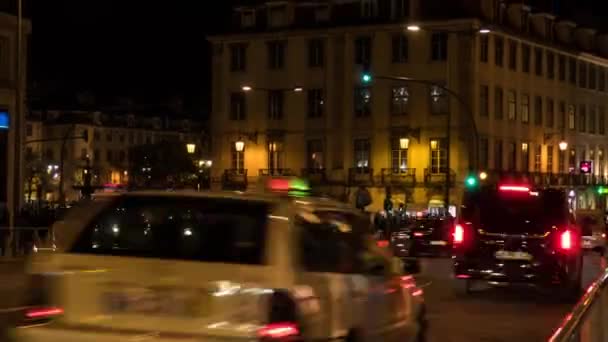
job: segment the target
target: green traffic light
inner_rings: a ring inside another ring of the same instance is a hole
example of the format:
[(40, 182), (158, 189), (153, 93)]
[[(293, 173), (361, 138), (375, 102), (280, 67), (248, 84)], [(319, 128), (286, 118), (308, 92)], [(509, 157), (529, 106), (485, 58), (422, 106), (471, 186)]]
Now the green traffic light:
[(361, 78), (364, 83), (370, 83), (372, 80), (372, 76), (370, 74), (366, 73), (364, 73)]
[(471, 176), (468, 176), (466, 180), (466, 184), (468, 187), (472, 187), (477, 185), (477, 179), (475, 177)]
[(598, 194), (602, 195), (607, 194), (608, 194), (608, 188), (603, 187), (599, 187), (597, 190)]

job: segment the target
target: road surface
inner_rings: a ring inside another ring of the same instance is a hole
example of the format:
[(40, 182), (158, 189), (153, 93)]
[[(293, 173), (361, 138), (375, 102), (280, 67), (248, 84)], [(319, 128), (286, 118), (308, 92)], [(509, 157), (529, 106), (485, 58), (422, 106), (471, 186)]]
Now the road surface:
[[(572, 304), (556, 302), (546, 293), (528, 289), (479, 288), (470, 296), (456, 296), (451, 286), (451, 259), (427, 258), (421, 260), (422, 272), (416, 277), (424, 288), (429, 322), (429, 342), (455, 342), (468, 341), (491, 342), (514, 341), (520, 342), (535, 341), (546, 341), (572, 307)], [(587, 255), (585, 261), (583, 281), (586, 286), (597, 277), (605, 265), (604, 259), (596, 255)]]

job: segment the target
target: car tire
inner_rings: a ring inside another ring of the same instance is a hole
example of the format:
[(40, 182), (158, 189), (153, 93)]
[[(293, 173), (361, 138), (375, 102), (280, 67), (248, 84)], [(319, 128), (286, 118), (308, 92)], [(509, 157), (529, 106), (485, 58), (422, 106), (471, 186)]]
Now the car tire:
[(462, 280), (460, 279), (457, 279), (453, 280), (453, 290), (456, 295), (467, 295), (471, 294), (472, 281), (469, 279)]

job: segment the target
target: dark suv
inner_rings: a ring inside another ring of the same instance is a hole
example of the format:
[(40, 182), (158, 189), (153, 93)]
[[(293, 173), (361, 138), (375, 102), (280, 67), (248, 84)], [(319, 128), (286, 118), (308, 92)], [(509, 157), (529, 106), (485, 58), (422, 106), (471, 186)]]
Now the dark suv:
[(462, 292), (469, 293), (473, 281), (484, 281), (494, 285), (505, 285), (520, 284), (544, 286), (556, 286), (570, 298), (576, 298), (580, 292), (581, 286), (582, 264), (581, 232), (570, 212), (565, 192), (558, 190), (546, 190), (532, 191), (528, 186), (512, 185), (503, 185), (496, 187), (479, 189), (465, 194), (460, 216), (453, 228), (453, 240), (454, 266), (457, 289)]
[(402, 257), (427, 255), (436, 256), (446, 256), (450, 255), (452, 242), (451, 235), (453, 224), (453, 219), (450, 217), (438, 216), (425, 216), (412, 219), (406, 223), (398, 230), (392, 234), (392, 243), (395, 255)]

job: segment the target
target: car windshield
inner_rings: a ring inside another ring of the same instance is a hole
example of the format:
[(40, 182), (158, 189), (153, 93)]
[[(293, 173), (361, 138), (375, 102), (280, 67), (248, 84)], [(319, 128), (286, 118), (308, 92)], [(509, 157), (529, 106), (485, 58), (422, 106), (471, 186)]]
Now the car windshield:
[(560, 200), (564, 198), (557, 194), (549, 193), (531, 194), (527, 192), (523, 193), (495, 192), (486, 192), (474, 196), (463, 205), (462, 212), (463, 219), (469, 221), (485, 231), (493, 233), (522, 234), (541, 234), (551, 229), (553, 225), (563, 224), (566, 218), (564, 205)]

